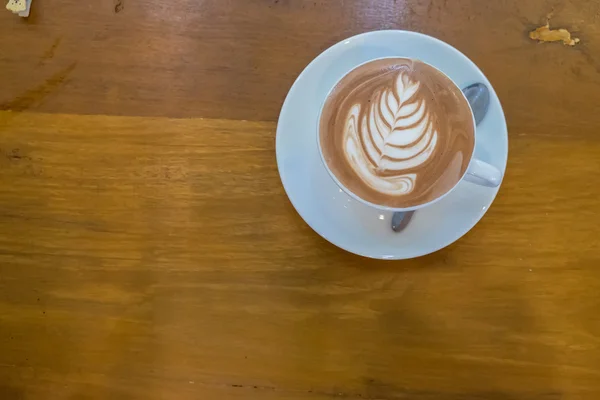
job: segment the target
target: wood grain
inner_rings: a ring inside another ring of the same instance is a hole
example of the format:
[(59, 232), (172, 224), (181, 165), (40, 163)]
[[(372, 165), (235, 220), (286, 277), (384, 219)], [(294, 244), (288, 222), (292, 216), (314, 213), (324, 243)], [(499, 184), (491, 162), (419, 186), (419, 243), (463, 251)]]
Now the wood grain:
[[(29, 21), (21, 21), (9, 13), (0, 13), (0, 71), (0, 109), (11, 109), (10, 104), (33, 88), (45, 87), (48, 78), (73, 66), (60, 86), (28, 103), (31, 110), (66, 113), (181, 117), (208, 117), (275, 121), (286, 93), (301, 70), (325, 48), (349, 36), (375, 29), (409, 29), (433, 35), (457, 47), (479, 65), (498, 90), (512, 125), (525, 126), (553, 134), (570, 133), (596, 129), (585, 124), (586, 119), (571, 116), (597, 113), (600, 100), (600, 4), (593, 1), (506, 0), (502, 1), (460, 0), (350, 0), (346, 1), (282, 0), (230, 0), (210, 1), (180, 0), (168, 2), (161, 0), (126, 1), (121, 12), (115, 13), (113, 1), (46, 0), (35, 4)], [(553, 27), (567, 27), (583, 41), (571, 49), (556, 44), (538, 44), (528, 38), (528, 32), (541, 24), (553, 9)]]
[[(422, 0), (342, 1), (240, 0), (114, 1), (34, 0), (31, 17), (26, 21), (0, 11), (0, 399), (322, 399), (563, 400), (600, 397), (600, 220), (598, 209), (600, 170), (600, 55), (600, 5), (591, 1), (432, 1)], [(277, 173), (274, 150), (277, 112), (288, 89), (301, 69), (324, 48), (352, 34), (383, 28), (410, 29), (432, 34), (456, 46), (481, 66), (497, 89), (507, 115), (510, 134), (509, 166), (499, 197), (483, 220), (460, 241), (430, 256), (404, 262), (381, 262), (353, 256), (325, 242), (302, 221), (286, 198)], [(526, 35), (553, 10), (552, 27), (566, 27), (583, 41), (575, 47), (531, 42)]]
[[(349, 398), (567, 398), (581, 392), (598, 393), (600, 321), (597, 316), (600, 288), (597, 208), (598, 188), (586, 184), (600, 179), (597, 163), (600, 146), (597, 140), (542, 138), (516, 134), (511, 142), (512, 164), (499, 198), (482, 223), (454, 246), (425, 258), (399, 263), (379, 262), (352, 256), (324, 242), (303, 223), (287, 200), (279, 182), (274, 161), (273, 123), (212, 120), (84, 116), (2, 113), (0, 119), (2, 138), (0, 217), (0, 318), (2, 330), (1, 382), (31, 398), (50, 392), (57, 398), (195, 398), (199, 395), (223, 398), (324, 398), (344, 395)], [(564, 174), (547, 173), (530, 180), (532, 171), (552, 171), (559, 156)]]

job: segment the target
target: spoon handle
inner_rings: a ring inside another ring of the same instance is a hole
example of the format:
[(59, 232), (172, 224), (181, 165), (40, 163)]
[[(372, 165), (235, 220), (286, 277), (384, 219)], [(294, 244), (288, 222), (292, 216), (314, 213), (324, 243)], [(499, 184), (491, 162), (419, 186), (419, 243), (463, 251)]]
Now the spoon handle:
[(402, 231), (406, 227), (410, 221), (414, 213), (412, 210), (408, 212), (394, 212), (391, 223), (391, 227), (393, 231), (398, 232)]
[[(489, 90), (485, 84), (481, 83), (475, 83), (464, 88), (463, 92), (468, 101), (474, 116), (476, 125), (479, 125), (487, 113), (489, 107), (490, 97)], [(466, 179), (476, 183), (491, 187), (498, 186), (501, 179), (500, 173), (494, 168), (478, 160), (474, 160), (473, 165), (467, 173)], [(414, 212), (394, 212), (392, 217), (391, 228), (394, 232), (401, 232), (408, 224)]]

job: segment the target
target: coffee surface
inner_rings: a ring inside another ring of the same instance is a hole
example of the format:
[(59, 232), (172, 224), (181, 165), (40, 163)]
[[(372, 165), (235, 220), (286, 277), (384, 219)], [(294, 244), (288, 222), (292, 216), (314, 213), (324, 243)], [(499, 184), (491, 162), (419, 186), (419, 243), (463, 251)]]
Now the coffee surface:
[(401, 208), (417, 206), (434, 200), (449, 191), (461, 178), (467, 169), (474, 147), (474, 123), (469, 105), (458, 87), (445, 75), (427, 64), (406, 58), (392, 58), (373, 61), (363, 65), (352, 71), (341, 80), (332, 91), (325, 102), (319, 125), (319, 138), (324, 159), (331, 171), (345, 187), (363, 199), (378, 205)]

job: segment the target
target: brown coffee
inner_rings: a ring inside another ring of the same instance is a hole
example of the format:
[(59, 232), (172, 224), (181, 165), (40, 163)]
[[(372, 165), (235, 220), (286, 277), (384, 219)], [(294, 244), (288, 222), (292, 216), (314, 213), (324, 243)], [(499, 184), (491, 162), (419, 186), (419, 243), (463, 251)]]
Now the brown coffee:
[(345, 187), (361, 198), (377, 205), (398, 208), (414, 207), (432, 201), (448, 192), (463, 177), (471, 158), (474, 146), (474, 123), (470, 107), (460, 90), (447, 76), (425, 63), (405, 58), (391, 58), (373, 61), (358, 67), (342, 78), (326, 99), (319, 124), (319, 138), (323, 156), (330, 170)]

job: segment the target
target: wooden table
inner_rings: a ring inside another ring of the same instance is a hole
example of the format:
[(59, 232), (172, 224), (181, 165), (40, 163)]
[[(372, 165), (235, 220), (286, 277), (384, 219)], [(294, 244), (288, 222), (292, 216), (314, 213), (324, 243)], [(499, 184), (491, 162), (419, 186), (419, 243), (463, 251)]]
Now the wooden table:
[[(461, 399), (598, 399), (600, 392), (600, 4), (594, 1), (370, 0), (140, 0), (35, 0), (29, 20), (0, 11), (0, 400), (63, 399)], [(277, 115), (287, 90), (303, 67), (325, 48), (352, 34), (383, 28), (401, 28), (427, 33), (454, 45), (476, 62), (495, 85), (508, 117), (510, 148), (508, 171), (497, 201), (479, 225), (455, 244), (430, 256), (406, 262), (378, 262), (349, 254), (324, 241), (301, 220), (286, 197), (276, 170), (274, 147)], [(582, 39), (580, 45), (538, 44), (526, 36), (553, 10), (552, 26), (567, 28)]]

